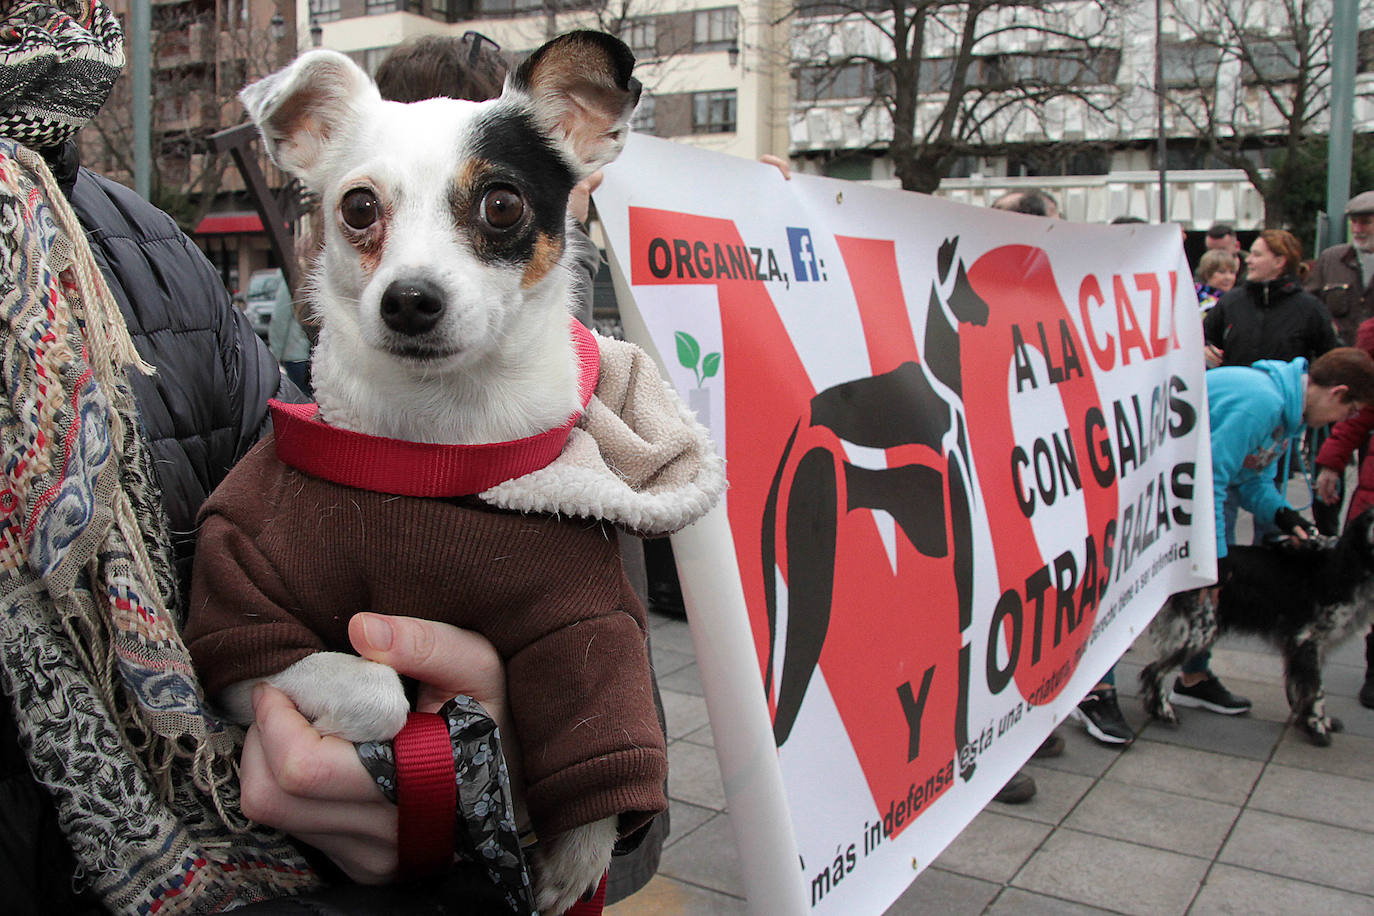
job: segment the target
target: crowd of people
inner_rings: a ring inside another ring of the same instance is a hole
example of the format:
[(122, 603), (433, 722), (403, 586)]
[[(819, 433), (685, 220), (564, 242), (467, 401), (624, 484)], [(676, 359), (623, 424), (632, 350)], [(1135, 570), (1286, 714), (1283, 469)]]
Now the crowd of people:
[[(1328, 247), (1314, 261), (1304, 261), (1301, 243), (1286, 229), (1260, 230), (1246, 253), (1233, 226), (1221, 222), (1210, 227), (1193, 275), (1202, 319), (1209, 410), (1219, 566), (1223, 576), (1228, 546), (1236, 542), (1236, 523), (1242, 508), (1253, 515), (1253, 543), (1274, 537), (1308, 538), (1312, 533), (1333, 534), (1339, 529), (1346, 466), (1358, 463), (1357, 485), (1344, 518), (1347, 522), (1374, 503), (1374, 463), (1369, 446), (1374, 426), (1374, 190), (1354, 196), (1346, 206), (1351, 242)], [(1174, 704), (1239, 716), (1252, 709), (1251, 699), (1232, 693), (1210, 669), (1210, 652), (1205, 651), (1185, 661), (1168, 697)], [(1118, 706), (1113, 667), (1077, 706), (1072, 715), (1097, 742), (1126, 748), (1136, 737)], [(994, 208), (1054, 219), (1062, 218), (1055, 198), (1039, 188), (1009, 191), (992, 202)], [(1037, 793), (1033, 777), (1022, 769), (997, 794), (996, 801), (1012, 804), (1028, 802)], [(1295, 475), (1308, 480), (1313, 494), (1310, 523), (1287, 500), (1288, 481)], [(1374, 628), (1366, 638), (1367, 672), (1359, 697), (1361, 704), (1374, 709)], [(1066, 746), (1061, 736), (1052, 733), (1035, 752), (1034, 758), (1058, 757)], [(1113, 225), (1145, 221), (1125, 214), (1112, 220)], [(1312, 454), (1312, 470), (1308, 469), (1305, 452)]]
[[(96, 913), (148, 905), (167, 913), (243, 905), (260, 913), (466, 912), (502, 911), (483, 877), (459, 869), (435, 883), (396, 887), (396, 809), (375, 787), (351, 744), (318, 736), (282, 694), (265, 688), (255, 698), (256, 725), (235, 735), (206, 706), (177, 633), (192, 558), (196, 514), (209, 493), (267, 430), (267, 399), (299, 400), (308, 384), (308, 341), (288, 299), (279, 304), (269, 351), (228, 297), (213, 267), (170, 218), (122, 186), (81, 167), (73, 135), (103, 104), (123, 65), (122, 33), (103, 4), (58, 2), (9, 5), (0, 78), (0, 213), (5, 245), (32, 265), (6, 295), (8, 396), (0, 426), (7, 454), (27, 456), (21, 492), (0, 494), (6, 519), (30, 492), (61, 492), (64, 513), (35, 511), (27, 532), (11, 520), (2, 543), (6, 584), (0, 635), (6, 703), (0, 704), (0, 862), (10, 913)], [(1257, 531), (1303, 538), (1310, 527), (1283, 495), (1305, 430), (1333, 428), (1315, 443), (1316, 493), (1330, 529), (1351, 461), (1359, 468), (1347, 518), (1374, 501), (1374, 190), (1347, 206), (1352, 242), (1329, 248), (1304, 267), (1300, 244), (1284, 230), (1263, 230), (1244, 254), (1231, 226), (1213, 226), (1195, 274), (1205, 336), (1220, 557), (1234, 541), (1235, 507), (1253, 512)], [(354, 635), (355, 649), (417, 680), (422, 707), (465, 692), (501, 721), (506, 686), (500, 660), (482, 637), (441, 624), (370, 614)], [(409, 45), (378, 70), (384, 94), (404, 101), (439, 94), (483, 100), (499, 92), (504, 65), (476, 35)], [(620, 849), (611, 868), (611, 900), (632, 893), (652, 876), (668, 825), (666, 814)], [(1079, 703), (1075, 716), (1097, 741), (1124, 748), (1136, 737), (1119, 709), (1110, 671)], [(1233, 715), (1251, 708), (1210, 673), (1205, 654), (1190, 660), (1174, 685), (1173, 702)], [(1045, 191), (1021, 190), (1004, 196), (992, 206), (1055, 219), (1060, 207)], [(1035, 781), (1023, 771), (998, 794), (1005, 803), (1031, 800)], [(1374, 632), (1368, 638), (1369, 671), (1359, 701), (1374, 709)], [(1051, 734), (1036, 756), (1061, 755), (1064, 738)], [(627, 568), (643, 573), (637, 542), (626, 542)], [(179, 893), (194, 874), (198, 895)], [(572, 204), (586, 213), (587, 186)]]
[[(1313, 260), (1304, 261), (1300, 243), (1286, 230), (1260, 231), (1244, 260), (1244, 273), (1211, 304), (1204, 302), (1204, 289), (1213, 290), (1216, 264), (1208, 261), (1216, 251), (1240, 251), (1230, 226), (1214, 227), (1208, 234), (1208, 250), (1198, 265), (1197, 277), (1208, 367), (1272, 367), (1272, 361), (1309, 364), (1313, 368), (1330, 354), (1343, 355), (1350, 367), (1357, 366), (1359, 354), (1374, 356), (1374, 191), (1363, 191), (1348, 201), (1345, 212), (1351, 241), (1328, 247)], [(1304, 416), (1313, 433), (1305, 437), (1314, 467), (1307, 469), (1300, 428), (1287, 424), (1289, 443), (1273, 451), (1273, 486), (1255, 492), (1255, 539), (1294, 530), (1298, 514), (1281, 500), (1289, 479), (1295, 473), (1312, 481), (1314, 496), (1311, 506), (1315, 530), (1328, 535), (1339, 529), (1346, 467), (1354, 460), (1358, 464), (1357, 489), (1344, 516), (1347, 523), (1372, 502), (1368, 488), (1374, 480), (1374, 465), (1365, 466), (1374, 411), (1354, 378), (1342, 398), (1314, 417)], [(1232, 376), (1219, 370), (1209, 374), (1209, 405), (1212, 409), (1214, 477), (1218, 482), (1218, 505), (1226, 504), (1224, 515), (1218, 517), (1219, 556), (1234, 539), (1237, 505), (1250, 508), (1226, 469), (1245, 458), (1245, 451), (1227, 450), (1229, 439), (1217, 431), (1243, 411), (1245, 397), (1213, 399), (1214, 386), (1224, 393)], [(1374, 709), (1374, 634), (1367, 635), (1367, 672), (1359, 697), (1361, 704)], [(1219, 468), (1216, 460), (1219, 445), (1226, 460)]]

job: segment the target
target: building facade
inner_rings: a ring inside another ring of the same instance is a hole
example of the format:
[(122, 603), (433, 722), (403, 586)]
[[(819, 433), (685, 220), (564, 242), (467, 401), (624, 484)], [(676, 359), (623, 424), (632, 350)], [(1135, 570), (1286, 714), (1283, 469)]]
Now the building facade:
[[(287, 0), (152, 0), (150, 45), (151, 125), (151, 199), (186, 227), (217, 266), (228, 289), (241, 289), (253, 269), (268, 266), (272, 259), (264, 231), (242, 179), (227, 157), (209, 154), (209, 137), (242, 122), (245, 116), (234, 95), (248, 81), (283, 66), (295, 54), (295, 6)], [(130, 72), (126, 70), (100, 114), (79, 136), (83, 164), (132, 186), (133, 104)], [(130, 0), (106, 0), (124, 25), (128, 36)], [(265, 162), (271, 185), (281, 188), (284, 178)], [(126, 40), (126, 52), (132, 55), (131, 43)]]
[[(371, 73), (389, 49), (418, 35), (481, 32), (516, 60), (552, 36), (574, 28), (598, 28), (619, 35), (635, 51), (644, 94), (634, 121), (638, 131), (750, 159), (768, 153), (790, 158), (797, 171), (899, 186), (892, 158), (893, 122), (884, 73), (895, 57), (891, 11), (879, 0), (802, 0), (797, 4), (768, 1), (723, 5), (721, 0), (368, 0), (154, 0), (154, 128), (163, 184), (203, 188), (216, 202), (194, 222), (195, 236), (235, 289), (253, 270), (274, 265), (259, 223), (234, 168), (223, 168), (216, 182), (204, 179), (204, 137), (242, 120), (233, 88), (284, 63), (296, 52), (320, 45), (347, 53)], [(1060, 22), (1037, 21), (1028, 12), (1047, 6), (999, 7), (1000, 20), (983, 24), (970, 61), (956, 66), (965, 3), (939, 7), (925, 34), (913, 129), (924, 133), (938, 118), (955, 72), (978, 84), (985, 107), (1015, 88), (1057, 82), (1071, 90), (1001, 107), (970, 134), (935, 194), (981, 206), (1010, 188), (1039, 186), (1056, 195), (1068, 219), (1102, 222), (1121, 216), (1173, 220), (1197, 235), (1218, 221), (1252, 232), (1264, 226), (1264, 203), (1243, 171), (1212, 159), (1198, 141), (1200, 99), (1232, 113), (1231, 132), (1254, 138), (1253, 159), (1262, 166), (1285, 129), (1283, 78), (1299, 76), (1299, 48), (1285, 42), (1282, 10), (1296, 6), (1263, 0), (1243, 6), (1244, 28), (1267, 38), (1247, 62), (1217, 41), (1216, 11), (1242, 6), (1223, 0), (1162, 0), (1156, 27), (1155, 4), (1132, 0), (1066, 0)], [(1374, 133), (1374, 4), (1362, 4), (1355, 84), (1355, 132)], [(1165, 120), (1166, 213), (1159, 208), (1160, 113)], [(1319, 100), (1301, 130), (1323, 135), (1329, 117)], [(1076, 50), (1062, 35), (1087, 37)], [(118, 161), (95, 163), (120, 175)], [(283, 182), (268, 166), (269, 182)]]
[(315, 43), (347, 53), (372, 73), (389, 48), (420, 35), (479, 31), (517, 60), (557, 34), (578, 28), (598, 29), (616, 34), (630, 46), (638, 60), (636, 74), (646, 89), (635, 118), (636, 130), (735, 155), (787, 154), (790, 77), (785, 56), (772, 51), (785, 46), (786, 26), (771, 24), (776, 16), (771, 4), (722, 5), (719, 0), (625, 0), (612, 6), (569, 0), (300, 0), (295, 11), (299, 21), (311, 24), (297, 34), (302, 51)]
[[(1241, 137), (1245, 164), (1267, 169), (1279, 154), (1288, 132), (1324, 136), (1329, 126), (1331, 3), (1258, 1), (1240, 4), (1225, 0), (1123, 0), (1071, 0), (1051, 6), (996, 7), (970, 27), (965, 4), (936, 5), (926, 21), (920, 74), (925, 85), (916, 103), (913, 134), (920, 137), (938, 133), (953, 72), (980, 90), (969, 94), (962, 112), (979, 123), (961, 133), (968, 145), (934, 193), (962, 202), (983, 206), (1013, 187), (1042, 187), (1057, 195), (1067, 219), (1100, 222), (1123, 216), (1173, 221), (1197, 233), (1220, 221), (1251, 231), (1264, 227), (1265, 204), (1243, 169), (1217, 159), (1199, 138), (1215, 132), (1227, 146)], [(789, 123), (790, 152), (806, 171), (899, 186), (889, 150), (894, 135), (888, 67), (896, 55), (894, 36), (903, 34), (884, 4), (860, 0), (804, 0), (794, 21), (791, 53), (799, 74)], [(1374, 133), (1374, 4), (1360, 4), (1355, 84), (1354, 131)], [(1161, 211), (1159, 166), (1164, 165), (1167, 213)], [(977, 43), (960, 45), (972, 33)]]

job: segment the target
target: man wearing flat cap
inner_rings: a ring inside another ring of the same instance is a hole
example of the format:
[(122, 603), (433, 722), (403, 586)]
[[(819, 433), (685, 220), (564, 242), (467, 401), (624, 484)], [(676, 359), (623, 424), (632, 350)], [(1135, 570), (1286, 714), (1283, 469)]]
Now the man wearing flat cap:
[(1322, 251), (1305, 279), (1306, 288), (1323, 300), (1334, 318), (1341, 344), (1352, 347), (1355, 343), (1356, 329), (1360, 322), (1374, 315), (1374, 190), (1369, 190), (1352, 197), (1344, 211), (1350, 222), (1350, 243), (1332, 246)]
[[(1374, 190), (1369, 190), (1352, 197), (1344, 211), (1349, 219), (1351, 243), (1332, 246), (1322, 252), (1305, 280), (1306, 288), (1325, 301), (1333, 315), (1343, 344), (1350, 345), (1361, 322), (1374, 316)], [(1341, 425), (1348, 428), (1348, 434), (1339, 427), (1319, 453), (1330, 461), (1340, 453), (1343, 446), (1347, 462), (1356, 447), (1351, 440), (1363, 440), (1365, 427), (1358, 418)], [(1374, 709), (1374, 628), (1366, 636), (1366, 677), (1358, 696), (1362, 705)], [(1338, 511), (1343, 501), (1343, 471), (1331, 465), (1323, 465), (1323, 470), (1338, 470), (1341, 482), (1335, 490), (1322, 496), (1324, 504), (1313, 501), (1314, 518)], [(1361, 482), (1374, 455), (1365, 455), (1365, 448), (1359, 447), (1357, 460), (1361, 468)], [(1368, 328), (1359, 336), (1361, 348), (1368, 350)]]

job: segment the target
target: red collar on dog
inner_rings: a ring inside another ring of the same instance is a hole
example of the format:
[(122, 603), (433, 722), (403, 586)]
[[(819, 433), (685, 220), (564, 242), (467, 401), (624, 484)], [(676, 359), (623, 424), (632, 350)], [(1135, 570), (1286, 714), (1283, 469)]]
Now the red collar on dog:
[(580, 369), (579, 388), (582, 407), (561, 426), (527, 438), (507, 442), (466, 445), (441, 445), (370, 436), (328, 425), (317, 418), (319, 409), (315, 403), (292, 404), (270, 400), (277, 454), (284, 463), (307, 474), (347, 486), (396, 495), (426, 497), (451, 497), (477, 494), (503, 482), (546, 467), (559, 455), (571, 430), (590, 401), (599, 377), (599, 347), (593, 334), (575, 320), (570, 323)]

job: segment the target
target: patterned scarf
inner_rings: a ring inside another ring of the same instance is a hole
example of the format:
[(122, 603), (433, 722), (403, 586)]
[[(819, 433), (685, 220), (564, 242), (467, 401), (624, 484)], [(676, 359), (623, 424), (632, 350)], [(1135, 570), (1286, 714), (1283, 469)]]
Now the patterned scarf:
[(123, 37), (116, 15), (96, 0), (58, 0), (53, 3), (0, 0), (0, 134), (36, 149), (59, 145), (95, 116), (107, 98), (124, 65)]
[(7, 396), (0, 408), (0, 682), (11, 699), (20, 736), (35, 777), (50, 791), (83, 878), (112, 912), (213, 912), (231, 905), (288, 894), (319, 883), (306, 861), (281, 836), (248, 826), (238, 811), (234, 737), (209, 713), (169, 608), (176, 604), (166, 526), (124, 367), (152, 371), (139, 358), (77, 221), (40, 156), (6, 139), (0, 142), (0, 376)]

